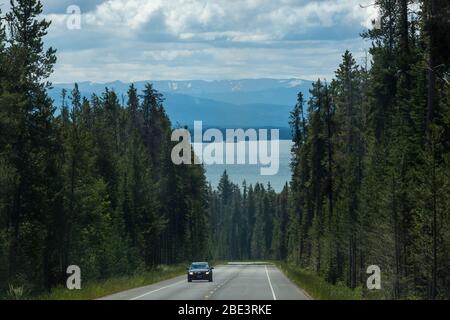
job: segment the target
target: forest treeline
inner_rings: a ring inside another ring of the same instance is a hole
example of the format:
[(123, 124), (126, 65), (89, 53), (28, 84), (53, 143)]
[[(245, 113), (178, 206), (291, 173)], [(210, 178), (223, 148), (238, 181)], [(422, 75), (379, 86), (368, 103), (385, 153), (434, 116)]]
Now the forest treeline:
[(209, 209), (211, 240), (213, 244), (211, 251), (213, 258), (225, 260), (247, 260), (270, 259), (284, 260), (287, 256), (288, 199), (289, 189), (287, 183), (280, 193), (276, 193), (269, 184), (265, 186), (259, 183), (254, 186), (244, 183), (241, 187), (230, 181), (226, 170), (220, 179), (217, 190), (209, 190)]
[(306, 105), (301, 95), (291, 116), (294, 139), (293, 177), (291, 181), (289, 239), (289, 259), (300, 265), (315, 270), (332, 283), (343, 282), (352, 288), (365, 287), (366, 270), (369, 265), (377, 265), (381, 268), (383, 292), (387, 298), (402, 299), (408, 298), (437, 299), (450, 298), (450, 85), (450, 2), (441, 0), (418, 1), (420, 7), (412, 6), (410, 1), (376, 0), (380, 13), (380, 25), (361, 35), (372, 44), (370, 51), (371, 66), (357, 64), (351, 54), (346, 52), (333, 80), (329, 83), (318, 81), (312, 86), (310, 99)]
[(56, 58), (54, 48), (44, 49), (43, 39), (50, 23), (38, 18), (43, 9), (39, 0), (12, 1), (12, 9), (5, 15), (0, 34), (0, 285), (2, 291), (9, 285), (23, 286), (30, 292), (65, 284), (66, 268), (70, 265), (80, 265), (84, 281), (134, 273), (161, 264), (170, 264), (193, 259), (205, 259), (208, 250), (207, 233), (207, 188), (203, 168), (199, 166), (175, 166), (170, 159), (173, 144), (171, 138), (172, 126), (163, 108), (163, 97), (149, 83), (141, 94), (131, 85), (126, 106), (121, 105), (115, 93), (107, 88), (101, 96), (82, 97), (76, 85), (71, 92), (62, 91), (61, 104), (57, 108), (46, 93), (50, 85), (47, 80), (53, 69)]

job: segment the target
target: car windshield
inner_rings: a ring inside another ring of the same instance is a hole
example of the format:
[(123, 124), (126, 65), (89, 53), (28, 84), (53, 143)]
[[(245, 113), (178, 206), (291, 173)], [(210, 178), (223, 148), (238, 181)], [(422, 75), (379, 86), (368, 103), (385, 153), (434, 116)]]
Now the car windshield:
[(208, 269), (208, 264), (206, 263), (194, 263), (191, 265), (191, 269)]

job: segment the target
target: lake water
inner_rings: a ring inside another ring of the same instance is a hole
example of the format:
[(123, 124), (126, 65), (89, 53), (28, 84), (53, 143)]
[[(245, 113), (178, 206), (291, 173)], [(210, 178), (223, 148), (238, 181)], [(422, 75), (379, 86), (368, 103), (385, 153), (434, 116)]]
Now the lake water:
[[(292, 141), (288, 140), (279, 140), (279, 169), (277, 174), (265, 176), (261, 174), (261, 167), (267, 167), (267, 165), (255, 164), (248, 164), (248, 160), (250, 156), (254, 155), (249, 149), (247, 144), (246, 153), (247, 164), (219, 164), (205, 165), (207, 179), (215, 189), (216, 188), (225, 169), (226, 170), (232, 182), (241, 186), (244, 181), (246, 181), (247, 185), (259, 183), (266, 185), (270, 183), (273, 189), (278, 192), (282, 190), (286, 182), (289, 182), (291, 177), (291, 171), (290, 166)], [(208, 144), (204, 143), (203, 147), (205, 148)], [(268, 152), (271, 152), (270, 147)]]

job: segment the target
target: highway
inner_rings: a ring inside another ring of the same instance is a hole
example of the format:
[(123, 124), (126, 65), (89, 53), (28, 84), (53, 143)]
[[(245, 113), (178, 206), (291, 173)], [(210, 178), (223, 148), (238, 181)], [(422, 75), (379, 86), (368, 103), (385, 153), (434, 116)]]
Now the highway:
[(289, 280), (279, 269), (272, 265), (233, 264), (217, 266), (213, 271), (214, 279), (212, 283), (205, 281), (196, 281), (188, 283), (185, 275), (151, 285), (133, 289), (122, 292), (102, 298), (101, 300), (310, 300), (309, 296)]

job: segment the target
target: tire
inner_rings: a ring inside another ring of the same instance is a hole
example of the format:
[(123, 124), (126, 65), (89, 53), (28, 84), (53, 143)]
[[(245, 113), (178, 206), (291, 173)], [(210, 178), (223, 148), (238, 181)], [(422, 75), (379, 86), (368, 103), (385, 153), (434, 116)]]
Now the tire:
[(212, 274), (209, 278), (209, 282), (213, 282), (213, 279)]
[(187, 281), (190, 282), (192, 282), (192, 279), (188, 277)]

